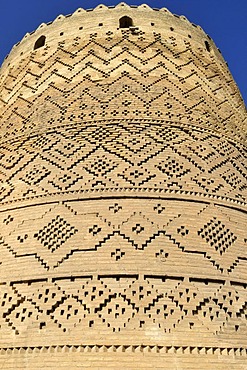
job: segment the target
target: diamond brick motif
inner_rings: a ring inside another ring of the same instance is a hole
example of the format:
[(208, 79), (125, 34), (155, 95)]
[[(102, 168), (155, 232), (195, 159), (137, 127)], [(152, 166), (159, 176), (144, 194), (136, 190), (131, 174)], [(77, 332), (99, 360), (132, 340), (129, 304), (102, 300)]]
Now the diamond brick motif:
[(147, 218), (141, 213), (134, 213), (130, 216), (128, 220), (124, 221), (120, 228), (122, 234), (124, 234), (127, 239), (132, 242), (136, 249), (144, 249), (148, 244), (150, 240), (157, 232), (157, 226), (152, 221)]
[(42, 229), (37, 233), (33, 235), (37, 239), (46, 247), (53, 252), (59, 248), (73, 235), (78, 231), (75, 227), (71, 226), (68, 222), (58, 215), (57, 217), (53, 219)]
[(61, 171), (61, 173), (57, 173), (54, 177), (50, 182), (56, 189), (63, 190), (68, 190), (82, 178), (82, 176), (80, 176), (76, 173), (72, 171), (68, 171), (65, 173)]
[(110, 209), (114, 214), (118, 212), (122, 209), (122, 205), (121, 207), (118, 203), (114, 203), (113, 205), (109, 207), (109, 211)]
[(113, 170), (117, 165), (114, 161), (108, 158), (104, 155), (100, 158), (99, 158), (87, 161), (89, 162), (85, 167), (86, 170), (91, 173), (95, 175), (105, 175), (109, 172)]
[[(104, 321), (110, 329), (111, 327), (113, 331), (119, 331), (127, 326), (128, 322), (134, 317), (137, 312), (135, 305), (130, 302), (125, 296), (120, 293), (120, 294), (114, 296), (110, 295), (106, 301), (106, 303), (99, 314), (99, 317)], [(98, 310), (96, 308), (96, 313)]]
[(164, 161), (160, 162), (157, 166), (157, 167), (161, 172), (167, 176), (168, 180), (175, 178), (180, 178), (190, 171), (189, 169), (185, 169), (184, 166), (179, 163), (174, 159), (169, 157)]
[(123, 3), (110, 9), (101, 5), (91, 12), (80, 9), (70, 17), (62, 17), (62, 33), (60, 17), (45, 30), (36, 32), (15, 48), (0, 74), (0, 198), (1, 202), (0, 223), (0, 329), (1, 359), (7, 368), (24, 367), (29, 363), (55, 366), (101, 368), (105, 358), (111, 368), (144, 366), (155, 368), (181, 366), (185, 363), (188, 368), (222, 365), (234, 369), (247, 363), (247, 315), (246, 158), (246, 110), (236, 86), (212, 40), (182, 17), (178, 19), (165, 9), (158, 12), (144, 5), (137, 10)]
[(206, 239), (207, 243), (215, 249), (221, 255), (226, 252), (227, 249), (234, 243), (237, 238), (220, 220), (218, 220), (214, 217), (198, 231), (198, 235), (202, 236), (201, 237)]
[(124, 170), (123, 174), (119, 174), (119, 177), (123, 178), (125, 181), (134, 186), (140, 186), (147, 183), (151, 180), (156, 177), (156, 174), (152, 173), (146, 168), (141, 168), (138, 166), (130, 166)]
[(81, 323), (81, 321), (85, 319), (87, 314), (88, 314), (88, 310), (85, 304), (80, 303), (79, 301), (71, 297), (66, 297), (61, 304), (59, 304), (52, 316), (54, 320), (58, 325), (65, 332), (74, 328), (79, 324)]
[(37, 166), (35, 165), (23, 174), (23, 179), (27, 184), (31, 185), (35, 185), (37, 184), (43, 179), (50, 174), (50, 171), (43, 166)]
[(10, 169), (17, 165), (23, 157), (24, 155), (18, 151), (8, 151), (7, 153), (5, 149), (5, 153), (0, 152), (0, 157), (1, 161), (0, 162), (0, 166), (6, 169)]
[(124, 252), (120, 250), (122, 249), (118, 248), (113, 252), (111, 253), (111, 257), (115, 258), (116, 261), (120, 260), (121, 258), (125, 256), (125, 252)]
[(89, 233), (92, 233), (93, 236), (97, 235), (102, 229), (102, 228), (97, 225), (93, 224), (95, 225), (91, 225), (93, 226), (89, 228)]
[(27, 326), (33, 325), (37, 327), (39, 327), (40, 319), (40, 313), (38, 309), (33, 305), (29, 302), (22, 298), (19, 303), (15, 306), (12, 306), (12, 308), (6, 312), (5, 316), (9, 326), (15, 331), (15, 334), (19, 334), (21, 332), (25, 332)]

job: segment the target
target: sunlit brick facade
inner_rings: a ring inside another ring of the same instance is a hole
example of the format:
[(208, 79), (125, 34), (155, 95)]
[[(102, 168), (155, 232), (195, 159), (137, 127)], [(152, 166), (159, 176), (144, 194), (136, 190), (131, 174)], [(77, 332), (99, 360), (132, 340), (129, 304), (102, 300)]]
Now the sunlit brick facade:
[(26, 35), (5, 60), (0, 71), (0, 195), (1, 201), (0, 224), (0, 367), (6, 369), (74, 368), (101, 369), (244, 369), (247, 364), (247, 307), (246, 158), (246, 111), (242, 98), (222, 56), (212, 41), (199, 26), (192, 24), (184, 17), (175, 16), (166, 9), (152, 9), (145, 5), (134, 7), (121, 3), (115, 7), (99, 6), (93, 10), (79, 9), (69, 17), (60, 16), (50, 24), (42, 24), (34, 33)]

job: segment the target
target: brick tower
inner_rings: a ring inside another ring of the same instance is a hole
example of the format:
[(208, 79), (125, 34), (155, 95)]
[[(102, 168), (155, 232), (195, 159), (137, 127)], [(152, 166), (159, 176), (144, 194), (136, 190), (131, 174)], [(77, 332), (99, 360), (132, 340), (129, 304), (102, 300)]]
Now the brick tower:
[(0, 367), (6, 369), (74, 368), (151, 369), (243, 369), (247, 362), (247, 291), (246, 178), (246, 110), (239, 91), (218, 49), (200, 27), (190, 23), (186, 18), (173, 15), (166, 9), (152, 9), (145, 5), (134, 7), (121, 3), (115, 7), (100, 5), (93, 10), (78, 9), (73, 15), (57, 17), (51, 24), (43, 24), (14, 47), (2, 66), (0, 76), (0, 178), (1, 182), (0, 243)]

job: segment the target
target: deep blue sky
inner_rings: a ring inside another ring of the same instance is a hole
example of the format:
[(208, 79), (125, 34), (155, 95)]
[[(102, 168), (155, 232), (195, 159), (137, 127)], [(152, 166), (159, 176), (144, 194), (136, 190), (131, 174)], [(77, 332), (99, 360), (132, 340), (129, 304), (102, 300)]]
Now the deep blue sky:
[[(239, 87), (246, 104), (247, 104), (247, 76), (246, 72), (247, 62), (247, 0), (156, 0), (150, 0), (145, 2), (152, 7), (166, 7), (172, 12), (179, 15), (184, 15), (192, 22), (200, 25), (213, 39), (216, 44), (221, 50), (224, 57)], [(58, 14), (68, 14), (74, 11), (79, 7), (86, 8), (84, 9), (96, 7), (100, 3), (107, 5), (114, 5), (121, 1), (108, 0), (102, 1), (90, 0), (92, 1), (72, 0), (0, 0), (0, 65), (14, 44), (21, 40), (26, 32), (30, 32), (38, 27), (40, 23), (54, 20)], [(140, 5), (146, 1), (128, 0), (125, 2), (131, 5)]]

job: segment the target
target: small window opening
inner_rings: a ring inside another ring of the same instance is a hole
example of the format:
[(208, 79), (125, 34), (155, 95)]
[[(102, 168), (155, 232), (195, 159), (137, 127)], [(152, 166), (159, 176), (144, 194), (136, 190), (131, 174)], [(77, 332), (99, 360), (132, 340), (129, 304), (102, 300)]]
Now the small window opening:
[(103, 23), (99, 23), (99, 26), (103, 26)]
[(35, 42), (34, 49), (35, 50), (39, 48), (44, 46), (45, 44), (46, 37), (44, 36), (42, 36)]
[(133, 22), (131, 18), (127, 16), (123, 16), (123, 17), (119, 19), (119, 27), (122, 28), (128, 28), (133, 26)]
[(211, 48), (210, 49), (210, 45), (208, 41), (205, 41), (205, 46), (207, 51), (210, 52)]

